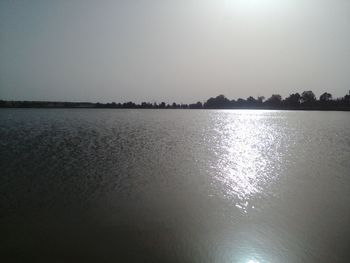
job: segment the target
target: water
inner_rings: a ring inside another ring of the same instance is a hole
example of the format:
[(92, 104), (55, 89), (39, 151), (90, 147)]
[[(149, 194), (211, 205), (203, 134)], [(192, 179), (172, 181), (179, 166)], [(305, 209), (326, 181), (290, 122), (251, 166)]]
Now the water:
[(22, 109), (1, 109), (0, 114), (0, 249), (2, 262), (237, 262), (247, 263), (278, 262), (348, 262), (350, 254), (350, 113), (340, 112), (246, 111), (172, 110)]

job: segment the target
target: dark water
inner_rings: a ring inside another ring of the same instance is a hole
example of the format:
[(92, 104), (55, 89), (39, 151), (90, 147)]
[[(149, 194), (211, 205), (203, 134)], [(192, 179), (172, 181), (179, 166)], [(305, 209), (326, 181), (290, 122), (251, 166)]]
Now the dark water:
[(350, 113), (340, 112), (229, 111), (163, 110), (96, 110), (92, 109), (40, 110), (2, 109), (0, 113), (0, 262), (239, 262), (246, 263), (279, 262), (350, 262)]

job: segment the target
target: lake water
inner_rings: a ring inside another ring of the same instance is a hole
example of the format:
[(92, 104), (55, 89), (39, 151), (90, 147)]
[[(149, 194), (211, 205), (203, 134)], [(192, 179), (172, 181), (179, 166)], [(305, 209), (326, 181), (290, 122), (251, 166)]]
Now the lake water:
[(245, 110), (124, 110), (77, 109), (0, 109), (0, 262), (235, 262), (250, 263), (277, 262), (350, 262), (350, 113), (340, 112), (249, 111)]

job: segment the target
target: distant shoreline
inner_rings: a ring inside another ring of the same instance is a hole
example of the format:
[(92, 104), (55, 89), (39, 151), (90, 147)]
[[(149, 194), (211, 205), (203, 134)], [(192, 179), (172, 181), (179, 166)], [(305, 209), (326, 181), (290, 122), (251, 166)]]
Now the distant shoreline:
[(198, 101), (197, 103), (189, 104), (176, 104), (178, 103), (166, 104), (165, 102), (155, 103), (143, 102), (139, 104), (130, 101), (122, 103), (110, 103), (74, 102), (46, 101), (20, 101), (0, 100), (0, 108), (51, 108), (55, 109), (59, 108), (80, 109), (212, 109), (237, 110), (241, 109), (248, 110), (290, 110), (313, 111), (350, 111), (350, 93), (341, 98), (333, 99), (331, 94), (327, 92), (323, 93), (318, 100), (312, 91), (305, 91), (301, 94), (295, 93), (284, 99), (280, 95), (276, 94), (265, 100), (263, 96), (258, 97), (257, 99), (251, 96), (245, 99), (230, 100), (223, 95), (220, 95), (214, 98), (210, 98), (204, 103)]
[[(179, 108), (167, 107), (163, 108), (159, 107), (126, 107), (111, 107), (108, 103), (100, 105), (95, 105), (97, 104), (93, 102), (91, 106), (83, 106), (78, 103), (72, 103), (77, 105), (64, 106), (58, 105), (31, 105), (29, 102), (29, 105), (17, 105), (18, 101), (14, 101), (15, 105), (0, 105), (0, 109), (61, 109), (129, 109), (156, 110), (154, 109), (163, 110), (167, 110), (165, 109), (172, 110), (273, 110), (296, 111), (350, 111), (350, 106), (340, 107), (328, 107), (326, 108), (320, 107), (268, 107), (213, 107), (209, 108), (205, 107), (198, 108), (186, 107), (177, 107)], [(13, 103), (13, 101), (10, 102)]]
[(349, 112), (350, 110), (350, 109), (305, 109), (299, 108), (299, 109), (267, 108), (213, 108), (191, 109), (192, 108), (184, 109), (177, 109), (167, 108), (163, 109), (155, 108), (121, 108), (99, 107), (47, 107), (0, 107), (0, 111), (2, 109), (33, 109), (37, 110), (41, 109), (50, 110), (57, 110), (70, 109), (77, 110), (82, 109), (87, 110), (91, 109), (92, 110), (102, 110), (106, 109), (111, 110), (180, 110), (191, 111), (196, 110), (201, 111), (220, 110), (225, 111), (223, 110), (231, 111), (229, 110), (235, 111), (235, 110), (258, 111), (299, 111), (301, 112), (306, 111), (310, 112), (314, 111), (323, 112)]

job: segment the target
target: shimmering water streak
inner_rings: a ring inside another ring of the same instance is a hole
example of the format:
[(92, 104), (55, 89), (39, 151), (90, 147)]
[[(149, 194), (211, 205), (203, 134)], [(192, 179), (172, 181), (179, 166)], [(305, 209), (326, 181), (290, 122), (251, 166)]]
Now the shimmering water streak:
[[(214, 121), (216, 134), (218, 143), (215, 147), (215, 151), (217, 156), (216, 161), (212, 164), (214, 185), (219, 181), (221, 190), (220, 194), (231, 200), (239, 208), (246, 212), (250, 209), (254, 209), (254, 205), (250, 204), (251, 199), (260, 195), (265, 195), (269, 193), (269, 186), (275, 182), (281, 174), (278, 171), (282, 161), (282, 156), (279, 151), (279, 147), (282, 143), (284, 132), (282, 128), (271, 122), (272, 114), (268, 111), (226, 111), (217, 115), (217, 119)], [(279, 121), (283, 121), (283, 117), (279, 117)]]

